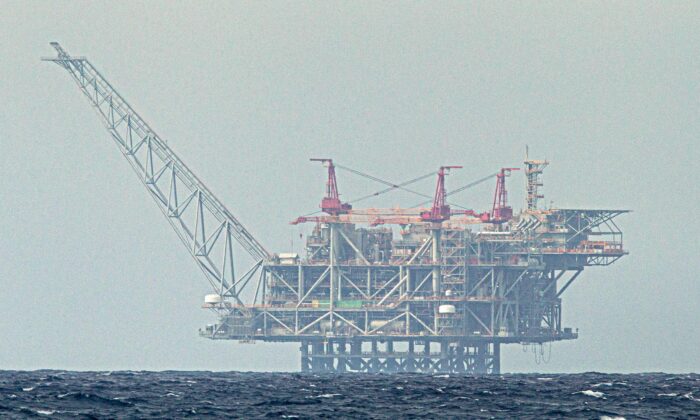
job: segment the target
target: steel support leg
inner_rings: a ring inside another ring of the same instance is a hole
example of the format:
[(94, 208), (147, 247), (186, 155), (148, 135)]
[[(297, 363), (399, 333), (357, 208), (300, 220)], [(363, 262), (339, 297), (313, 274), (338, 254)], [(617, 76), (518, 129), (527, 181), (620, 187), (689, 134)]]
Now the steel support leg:
[(302, 341), (300, 346), (301, 358), (301, 371), (303, 372), (307, 372), (311, 371), (311, 362), (308, 355), (309, 345), (308, 341)]
[(500, 343), (494, 343), (493, 346), (492, 365), (491, 372), (489, 373), (498, 375), (501, 373), (500, 356), (501, 358), (500, 347)]

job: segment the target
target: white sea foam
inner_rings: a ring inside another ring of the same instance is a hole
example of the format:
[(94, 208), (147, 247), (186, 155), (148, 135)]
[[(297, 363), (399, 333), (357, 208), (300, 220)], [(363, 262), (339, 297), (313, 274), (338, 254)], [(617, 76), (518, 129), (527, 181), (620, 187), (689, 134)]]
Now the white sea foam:
[(676, 393), (659, 393), (661, 394), (657, 394), (657, 396), (664, 397), (675, 397), (679, 395)]
[(597, 398), (604, 398), (604, 395), (606, 395), (602, 392), (590, 390), (579, 391), (578, 393), (588, 396), (594, 397)]
[(700, 402), (700, 398), (697, 398), (693, 396), (693, 392), (689, 392), (685, 394), (681, 397), (688, 399), (692, 401)]
[(39, 409), (35, 411), (39, 414), (44, 415), (45, 415), (49, 416), (54, 414), (55, 412), (55, 410), (43, 410)]
[(547, 377), (538, 377), (537, 380), (542, 381), (550, 381), (554, 379), (555, 378)]
[(600, 420), (625, 420), (625, 418), (620, 416), (616, 416), (610, 417), (612, 416), (605, 416), (605, 415), (600, 417)]
[(611, 382), (602, 382), (604, 383), (600, 383), (592, 385), (592, 387), (602, 387), (600, 386), (612, 387), (613, 385), (613, 383)]
[(28, 392), (29, 392), (35, 389), (35, 387), (28, 387), (26, 388), (22, 388), (23, 391)]
[(332, 398), (337, 396), (341, 396), (341, 394), (331, 393), (327, 393), (329, 394), (323, 394), (315, 396), (305, 397), (308, 398)]

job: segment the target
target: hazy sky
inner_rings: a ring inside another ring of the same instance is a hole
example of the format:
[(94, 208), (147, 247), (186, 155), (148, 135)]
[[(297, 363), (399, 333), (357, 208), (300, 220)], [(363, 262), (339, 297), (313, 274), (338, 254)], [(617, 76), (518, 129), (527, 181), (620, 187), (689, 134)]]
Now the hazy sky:
[[(213, 320), (200, 306), (208, 284), (110, 139), (93, 110), (63, 69), (38, 59), (55, 53), (47, 43), (59, 40), (72, 55), (86, 55), (225, 204), (272, 252), (286, 251), (301, 229), (287, 225), (294, 217), (315, 210), (323, 189), (323, 169), (307, 161), (310, 156), (332, 157), (343, 164), (395, 181), (416, 177), (447, 163), (465, 165), (448, 178), (448, 187), (462, 185), (505, 166), (520, 165), (527, 143), (532, 155), (552, 161), (545, 174), (545, 197), (559, 207), (628, 208), (635, 211), (619, 219), (630, 255), (610, 267), (587, 269), (564, 295), (564, 324), (580, 328), (580, 340), (552, 345), (551, 363), (539, 366), (519, 345), (504, 348), (503, 371), (700, 371), (698, 180), (700, 117), (700, 2), (521, 3), (413, 2), (226, 3), (222, 2), (0, 2), (0, 368), (298, 370), (297, 345), (214, 342), (197, 337), (197, 329)], [(345, 199), (375, 191), (382, 187), (339, 170), (339, 185)], [(490, 182), (454, 199), (479, 211), (489, 208), (493, 186)], [(510, 196), (517, 210), (524, 203), (522, 174), (509, 178)], [(367, 205), (415, 204), (417, 199), (397, 194)], [(432, 194), (432, 179), (416, 187)]]

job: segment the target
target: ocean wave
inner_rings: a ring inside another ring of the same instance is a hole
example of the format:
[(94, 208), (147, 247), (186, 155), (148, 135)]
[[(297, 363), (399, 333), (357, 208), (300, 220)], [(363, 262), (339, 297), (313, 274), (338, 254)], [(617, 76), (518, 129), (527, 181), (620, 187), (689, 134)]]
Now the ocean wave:
[(293, 418), (325, 417), (382, 419), (428, 417), (460, 418), (464, 417), (547, 418), (577, 417), (603, 419), (689, 417), (697, 413), (700, 393), (700, 375), (610, 375), (595, 373), (568, 375), (550, 374), (483, 376), (399, 374), (367, 375), (362, 374), (322, 375), (296, 373), (180, 372), (87, 372), (49, 371), (35, 372), (0, 372), (0, 418), (48, 417), (149, 418), (221, 417), (227, 416)]

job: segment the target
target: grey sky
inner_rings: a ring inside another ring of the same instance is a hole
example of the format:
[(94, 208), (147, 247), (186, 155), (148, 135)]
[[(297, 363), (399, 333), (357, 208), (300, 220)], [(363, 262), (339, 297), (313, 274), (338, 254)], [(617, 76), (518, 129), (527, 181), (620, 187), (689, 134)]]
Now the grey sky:
[[(300, 230), (287, 224), (294, 217), (315, 210), (323, 188), (323, 170), (307, 158), (320, 155), (397, 182), (423, 174), (443, 164), (465, 165), (448, 178), (448, 187), (462, 185), (505, 166), (520, 165), (527, 143), (532, 155), (552, 161), (545, 174), (545, 195), (555, 206), (629, 208), (635, 212), (620, 219), (631, 255), (610, 267), (588, 269), (564, 296), (564, 324), (580, 328), (580, 340), (553, 345), (551, 363), (540, 366), (517, 346), (503, 350), (503, 371), (700, 371), (699, 243), (697, 168), (700, 160), (700, 2), (532, 3), (402, 3), (0, 2), (0, 368), (297, 370), (297, 345), (217, 343), (196, 337), (197, 329), (213, 319), (200, 306), (208, 285), (116, 149), (91, 108), (62, 69), (38, 59), (54, 53), (47, 42), (59, 41), (72, 55), (86, 55), (237, 216), (271, 251), (285, 251)], [(382, 188), (339, 171), (340, 190), (347, 199)], [(487, 184), (459, 196), (458, 201), (482, 211), (490, 205), (493, 185)], [(509, 179), (511, 199), (517, 209), (523, 201), (522, 174)], [(367, 205), (415, 204), (416, 199), (396, 193)], [(418, 186), (431, 194), (432, 180)]]

